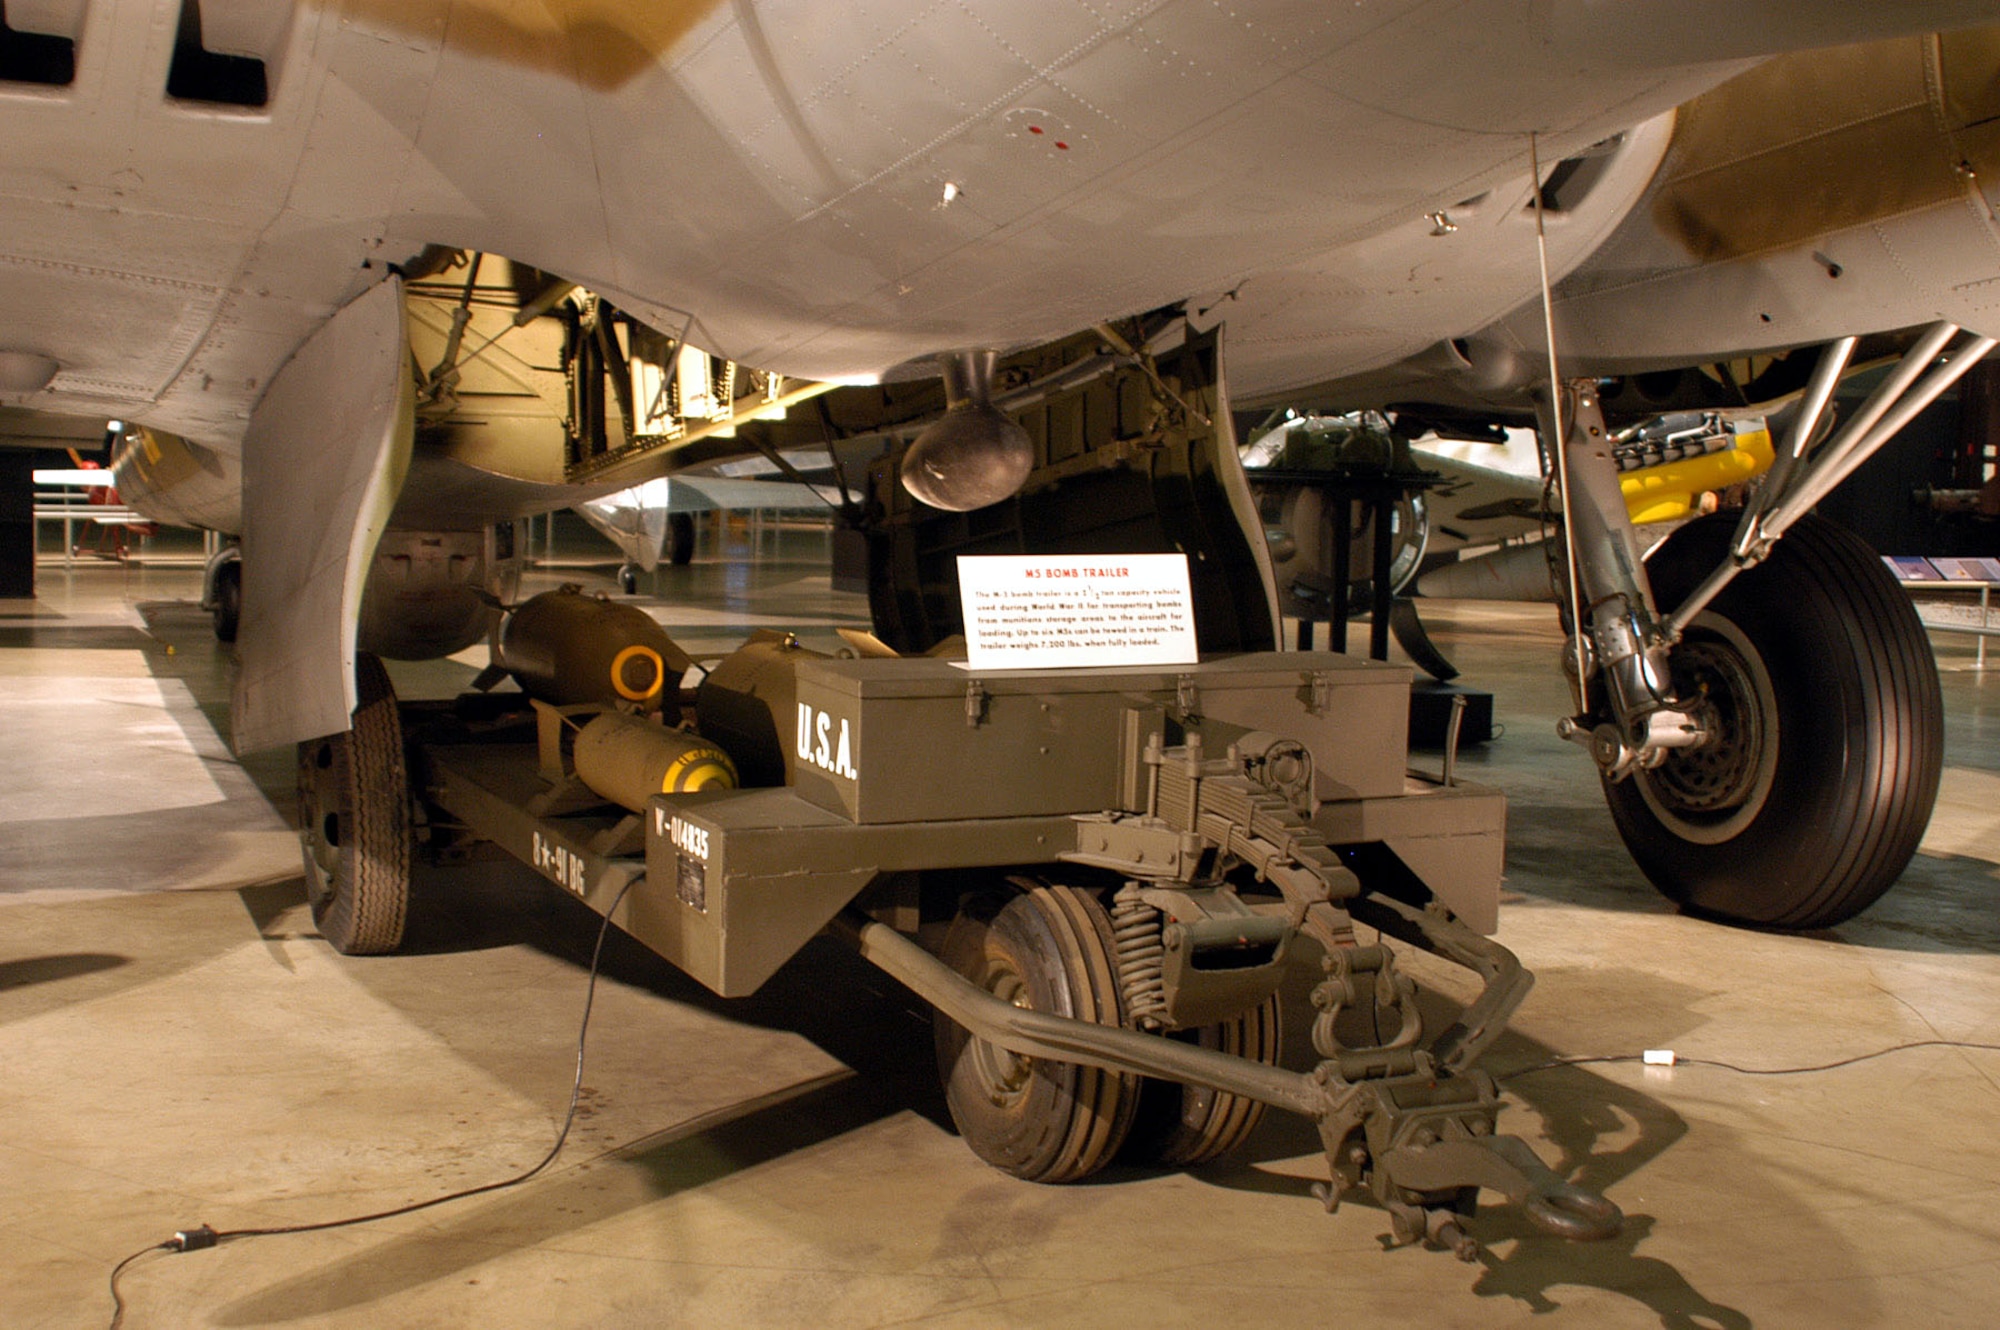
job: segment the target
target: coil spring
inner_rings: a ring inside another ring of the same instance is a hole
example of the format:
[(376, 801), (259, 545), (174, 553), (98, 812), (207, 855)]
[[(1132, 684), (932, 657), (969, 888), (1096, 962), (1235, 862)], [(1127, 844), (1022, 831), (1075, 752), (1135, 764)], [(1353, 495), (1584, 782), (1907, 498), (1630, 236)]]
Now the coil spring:
[(1163, 973), (1164, 952), (1160, 911), (1143, 900), (1137, 883), (1127, 883), (1114, 897), (1111, 914), (1119, 978), (1130, 1022), (1141, 1029), (1157, 1029), (1167, 1025)]

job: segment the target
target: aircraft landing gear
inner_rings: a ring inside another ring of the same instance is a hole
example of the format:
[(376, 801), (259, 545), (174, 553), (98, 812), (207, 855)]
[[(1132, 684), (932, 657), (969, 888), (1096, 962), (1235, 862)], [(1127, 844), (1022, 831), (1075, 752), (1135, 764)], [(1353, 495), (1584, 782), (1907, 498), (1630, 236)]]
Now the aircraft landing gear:
[[(1885, 892), (1908, 864), (1929, 820), (1942, 764), (1942, 702), (1928, 639), (1906, 596), (1863, 542), (1829, 523), (1809, 517), (1798, 522), (1762, 565), (1736, 578), (1694, 619), (1672, 654), (1673, 694), (1689, 701), (1710, 739), (1605, 787), (1615, 822), (1639, 865), (1666, 896), (1692, 911), (1738, 922), (1797, 929), (1828, 927), (1854, 916)], [(1721, 514), (1683, 527), (1646, 564), (1661, 606), (1677, 606), (1727, 554), (1735, 517)]]
[(616, 578), (619, 589), (623, 594), (630, 595), (636, 594), (638, 588), (639, 570), (635, 565), (627, 563), (620, 566), (617, 571)]
[(343, 955), (382, 954), (394, 951), (402, 942), (408, 903), (411, 856), (411, 817), (403, 732), (393, 689), (379, 658), (363, 652), (355, 661), (359, 699), (350, 730), (298, 745), (299, 807), (307, 892), (315, 921), (326, 940)]
[(1865, 543), (1810, 515), (1812, 507), (1997, 343), (1977, 336), (1944, 356), (1961, 330), (1943, 322), (1928, 328), (1847, 421), (1816, 445), (1810, 442), (1857, 341), (1846, 337), (1824, 349), (1774, 464), (1741, 512), (1690, 522), (1642, 564), (1605, 442), (1608, 436), (1593, 384), (1581, 380), (1537, 404), (1556, 470), (1579, 584), (1570, 590), (1572, 668), (1587, 704), (1558, 731), (1589, 747), (1600, 769), (1615, 822), (1640, 867), (1667, 896), (1694, 913), (1761, 926), (1801, 929), (1836, 925), (1864, 909), (1892, 885), (1914, 854), (1931, 814), (1942, 766), (1942, 702), (1928, 639), (1908, 600)]

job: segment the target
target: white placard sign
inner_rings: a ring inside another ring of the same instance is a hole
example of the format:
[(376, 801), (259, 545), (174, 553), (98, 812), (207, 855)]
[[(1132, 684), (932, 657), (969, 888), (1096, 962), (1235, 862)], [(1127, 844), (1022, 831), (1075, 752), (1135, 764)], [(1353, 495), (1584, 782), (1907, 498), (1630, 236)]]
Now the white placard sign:
[(1171, 665), (1196, 663), (1197, 651), (1186, 557), (1182, 554), (1129, 554), (1092, 556), (960, 556), (957, 561), (969, 669)]

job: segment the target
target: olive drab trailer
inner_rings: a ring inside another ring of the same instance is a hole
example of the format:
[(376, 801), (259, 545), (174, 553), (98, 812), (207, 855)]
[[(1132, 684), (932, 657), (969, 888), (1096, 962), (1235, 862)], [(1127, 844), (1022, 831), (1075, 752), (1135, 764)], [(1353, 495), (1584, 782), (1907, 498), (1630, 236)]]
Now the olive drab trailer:
[[(1398, 1240), (1477, 1251), (1465, 1225), (1482, 1188), (1502, 1193), (1544, 1231), (1584, 1239), (1617, 1232), (1618, 1208), (1562, 1179), (1519, 1140), (1499, 1134), (1496, 1082), (1476, 1065), (1532, 984), (1516, 957), (1484, 935), (1496, 928), (1505, 809), (1498, 791), (1407, 770), (1408, 668), (1331, 653), (1277, 652), (1267, 573), (1246, 533), (1257, 528), (1230, 441), (1214, 335), (1191, 335), (1173, 352), (1113, 350), (1088, 337), (1040, 351), (1026, 378), (1058, 385), (1039, 399), (995, 397), (1033, 438), (1037, 466), (1021, 498), (975, 514), (941, 514), (895, 496), (893, 454), (878, 469), (868, 525), (877, 644), (867, 658), (829, 658), (779, 633), (760, 632), (683, 694), (687, 657), (609, 601), (564, 588), (514, 610), (498, 631), (524, 687), (382, 711), (378, 679), (365, 764), (342, 735), (305, 755), (317, 915), (401, 916), (395, 875), (355, 863), (351, 847), (389, 839), (400, 811), (437, 858), (500, 850), (530, 865), (721, 996), (752, 993), (811, 938), (828, 930), (933, 1006), (939, 1069), (956, 1125), (980, 1157), (1021, 1178), (1058, 1183), (1086, 1176), (1116, 1157), (1191, 1167), (1228, 1153), (1273, 1106), (1316, 1123), (1330, 1164), (1325, 1204), (1364, 1193), (1389, 1212)], [(993, 671), (949, 659), (954, 558), (961, 553), (1107, 551), (1186, 553), (1202, 658), (1189, 666)], [(1390, 939), (1473, 972), (1481, 992), (1445, 1028), (1427, 1030)], [(1286, 1031), (1280, 988), (1307, 968), (1312, 1014)], [(387, 927), (348, 932), (344, 951), (394, 947)], [(410, 770), (382, 768), (385, 727), (396, 725)], [(1312, 1057), (1281, 1057), (1286, 1040), (1310, 1042)]]
[[(1616, 1231), (1617, 1208), (1555, 1176), (1522, 1142), (1496, 1134), (1497, 1087), (1475, 1064), (1532, 982), (1511, 954), (1477, 931), (1495, 924), (1505, 803), (1495, 790), (1406, 772), (1402, 740), (1409, 670), (1330, 653), (1254, 653), (1168, 669), (976, 672), (937, 658), (833, 659), (769, 636), (712, 670), (685, 719), (497, 692), (402, 708), (401, 723), (430, 852), (446, 858), (487, 842), (524, 861), (722, 996), (750, 994), (815, 935), (829, 929), (938, 1009), (939, 1068), (955, 1120), (975, 1152), (1016, 1176), (1050, 1182), (1082, 1178), (1119, 1155), (1185, 1167), (1227, 1154), (1273, 1105), (1317, 1122), (1331, 1162), (1327, 1204), (1360, 1190), (1387, 1207), (1399, 1238), (1474, 1250), (1463, 1226), (1481, 1186), (1503, 1192), (1548, 1231), (1586, 1238)], [(1428, 1033), (1388, 946), (1355, 944), (1354, 923), (1473, 970), (1485, 988), (1452, 1026)], [(1280, 984), (1297, 964), (1319, 965), (1309, 1030), (1281, 1032)], [(1283, 1038), (1309, 1037), (1318, 1059), (1308, 1072), (1280, 1065)], [(726, 742), (700, 731), (700, 717), (715, 715)], [(739, 770), (783, 782), (742, 787)]]

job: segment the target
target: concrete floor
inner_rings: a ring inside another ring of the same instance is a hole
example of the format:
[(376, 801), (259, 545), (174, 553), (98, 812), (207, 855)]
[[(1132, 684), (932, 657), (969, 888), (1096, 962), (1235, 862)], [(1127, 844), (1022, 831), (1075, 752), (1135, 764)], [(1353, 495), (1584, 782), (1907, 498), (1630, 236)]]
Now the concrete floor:
[[(596, 1004), (583, 1109), (563, 1157), (529, 1185), (358, 1229), (251, 1240), (139, 1261), (126, 1276), (130, 1326), (1326, 1326), (1987, 1326), (2000, 1318), (2000, 1054), (1931, 1047), (1821, 1074), (1762, 1079), (1699, 1066), (1561, 1068), (1510, 1080), (1506, 1126), (1626, 1209), (1620, 1240), (1578, 1247), (1532, 1234), (1503, 1209), (1481, 1217), (1482, 1262), (1382, 1246), (1386, 1217), (1360, 1204), (1326, 1217), (1308, 1190), (1325, 1169), (1310, 1128), (1273, 1115), (1238, 1161), (1189, 1174), (1118, 1170), (1067, 1189), (1023, 1184), (984, 1168), (949, 1130), (917, 1004), (832, 943), (816, 943), (752, 1000), (717, 1000), (632, 944), (613, 938)], [(110, 1265), (179, 1228), (276, 1226), (389, 1207), (517, 1172), (545, 1152), (566, 1101), (595, 916), (527, 870), (425, 876), (405, 956), (343, 959), (314, 934), (289, 831), (290, 755), (232, 761), (217, 737), (229, 684), (186, 567), (43, 566), (39, 602), (0, 604), (0, 1327), (102, 1326)], [(2000, 689), (1942, 644), (1951, 769), (1926, 851), (1887, 899), (1858, 921), (1817, 936), (1756, 935), (1677, 917), (1625, 859), (1582, 757), (1551, 732), (1563, 698), (1548, 610), (1447, 604), (1432, 613), (1436, 635), (1475, 683), (1493, 689), (1505, 734), (1464, 763), (1513, 797), (1502, 938), (1541, 979), (1489, 1067), (1659, 1047), (1761, 1067), (1814, 1063), (1921, 1038), (2000, 1041)], [(659, 574), (657, 611), (696, 654), (728, 648), (746, 624), (827, 630), (864, 616), (858, 598), (828, 593), (816, 543), (789, 538), (758, 564), (714, 559)], [(464, 662), (396, 670), (405, 692), (451, 691), (470, 673)], [(564, 573), (608, 586), (609, 564)]]

